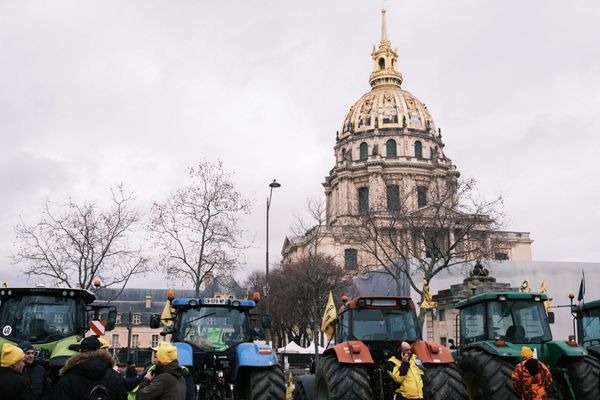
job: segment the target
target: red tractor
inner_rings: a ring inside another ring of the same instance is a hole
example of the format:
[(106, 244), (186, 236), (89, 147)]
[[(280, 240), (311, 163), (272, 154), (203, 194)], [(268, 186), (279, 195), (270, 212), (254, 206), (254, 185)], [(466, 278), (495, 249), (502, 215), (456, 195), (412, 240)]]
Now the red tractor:
[(385, 368), (386, 362), (400, 341), (405, 341), (411, 344), (413, 353), (417, 355), (424, 365), (424, 398), (438, 400), (462, 400), (468, 398), (461, 371), (455, 363), (449, 349), (438, 344), (422, 340), (414, 304), (409, 297), (358, 297), (343, 304), (335, 323), (335, 345), (325, 351), (316, 366), (316, 375), (300, 375), (295, 384), (294, 399), (339, 400), (384, 400), (391, 399), (397, 386), (389, 377)]

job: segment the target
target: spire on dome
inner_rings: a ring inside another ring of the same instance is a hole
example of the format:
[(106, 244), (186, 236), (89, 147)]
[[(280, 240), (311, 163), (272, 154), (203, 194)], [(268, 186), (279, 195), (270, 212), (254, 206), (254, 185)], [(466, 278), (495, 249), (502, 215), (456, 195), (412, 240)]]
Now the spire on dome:
[(387, 32), (386, 17), (386, 10), (382, 8), (382, 19), (381, 38), (380, 47), (384, 45), (389, 45), (390, 47), (391, 43), (388, 38)]
[(388, 39), (386, 17), (386, 10), (382, 8), (381, 42), (378, 49), (373, 48), (372, 56), (374, 63), (374, 68), (369, 80), (370, 85), (374, 89), (378, 87), (389, 86), (395, 86), (400, 87), (402, 80), (402, 76), (396, 69), (398, 57), (397, 51), (392, 49), (390, 40)]

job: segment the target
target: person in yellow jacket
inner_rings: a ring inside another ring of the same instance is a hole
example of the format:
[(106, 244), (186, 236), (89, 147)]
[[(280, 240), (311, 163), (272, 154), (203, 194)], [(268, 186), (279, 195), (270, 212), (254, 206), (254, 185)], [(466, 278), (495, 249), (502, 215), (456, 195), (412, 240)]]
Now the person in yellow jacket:
[(412, 352), (410, 344), (406, 342), (401, 342), (399, 346), (396, 348), (394, 356), (388, 359), (386, 367), (389, 376), (400, 386), (395, 390), (394, 400), (415, 399), (423, 399), (423, 373), (421, 360)]

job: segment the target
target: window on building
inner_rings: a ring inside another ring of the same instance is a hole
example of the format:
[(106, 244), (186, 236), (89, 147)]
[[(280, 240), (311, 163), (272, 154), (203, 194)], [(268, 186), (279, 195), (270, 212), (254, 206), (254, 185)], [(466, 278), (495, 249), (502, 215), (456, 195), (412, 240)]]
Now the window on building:
[(414, 147), (415, 157), (418, 159), (422, 159), (423, 157), (422, 148), (422, 144), (420, 141), (416, 141), (414, 145)]
[(441, 321), (445, 321), (445, 310), (438, 310), (438, 320)]
[(344, 147), (341, 152), (341, 161), (344, 161), (345, 159), (346, 154), (346, 150)]
[(119, 338), (119, 334), (112, 334), (111, 339), (111, 347), (114, 348), (120, 348)]
[(139, 335), (140, 334), (133, 334), (132, 336), (131, 347), (133, 348), (137, 348), (140, 346)]
[(364, 142), (360, 144), (359, 151), (359, 158), (362, 162), (363, 161), (367, 160), (368, 156), (368, 146), (366, 142)]
[(54, 323), (58, 324), (62, 324), (64, 320), (64, 314), (60, 313), (56, 313), (55, 315), (54, 313), (54, 317), (53, 319)]
[(447, 338), (445, 337), (440, 337), (440, 344), (443, 346), (447, 346)]
[(359, 205), (359, 213), (364, 214), (362, 213), (367, 213), (369, 209), (369, 192), (368, 188), (364, 187), (358, 189)]
[(133, 314), (132, 319), (132, 324), (137, 325), (141, 324), (141, 314)]
[(121, 324), (122, 322), (122, 314), (118, 313), (120, 314), (117, 314), (116, 319), (116, 324)]
[(397, 157), (397, 145), (395, 140), (391, 139), (389, 139), (386, 143), (386, 157)]
[(427, 188), (422, 186), (418, 186), (420, 187), (417, 187), (417, 193), (418, 207), (421, 208), (426, 206), (427, 204)]
[(400, 197), (399, 186), (397, 185), (391, 185), (386, 187), (387, 195), (387, 210), (390, 211), (398, 211), (400, 208)]
[(380, 69), (384, 69), (385, 67), (385, 61), (383, 57), (381, 57), (378, 62)]
[(345, 249), (344, 255), (345, 257), (345, 269), (348, 270), (356, 270), (358, 266), (357, 259), (357, 250), (355, 249)]
[(495, 255), (495, 260), (509, 260), (508, 254), (503, 252), (496, 252)]
[(159, 343), (159, 335), (152, 335), (151, 340), (151, 347), (157, 347)]

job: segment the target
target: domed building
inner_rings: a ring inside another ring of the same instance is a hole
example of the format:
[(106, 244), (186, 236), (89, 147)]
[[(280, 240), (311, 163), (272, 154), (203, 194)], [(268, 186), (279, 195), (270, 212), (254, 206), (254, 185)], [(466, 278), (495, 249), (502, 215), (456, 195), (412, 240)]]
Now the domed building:
[[(381, 43), (371, 53), (373, 69), (369, 79), (371, 90), (363, 95), (350, 107), (336, 136), (334, 149), (335, 164), (323, 184), (326, 202), (325, 221), (299, 237), (286, 237), (282, 251), (284, 262), (292, 261), (317, 249), (319, 253), (335, 257), (348, 270), (358, 270), (365, 265), (375, 265), (371, 255), (361, 249), (359, 229), (364, 223), (364, 215), (378, 215), (379, 224), (391, 223), (388, 216), (402, 209), (414, 214), (426, 209), (433, 194), (451, 190), (458, 184), (460, 173), (450, 159), (446, 156), (441, 131), (436, 125), (426, 105), (403, 87), (403, 75), (397, 70), (398, 54), (387, 37), (385, 9), (382, 13)], [(498, 259), (531, 260), (531, 241), (528, 233), (488, 231), (486, 235), (491, 243), (498, 245), (494, 257)]]

